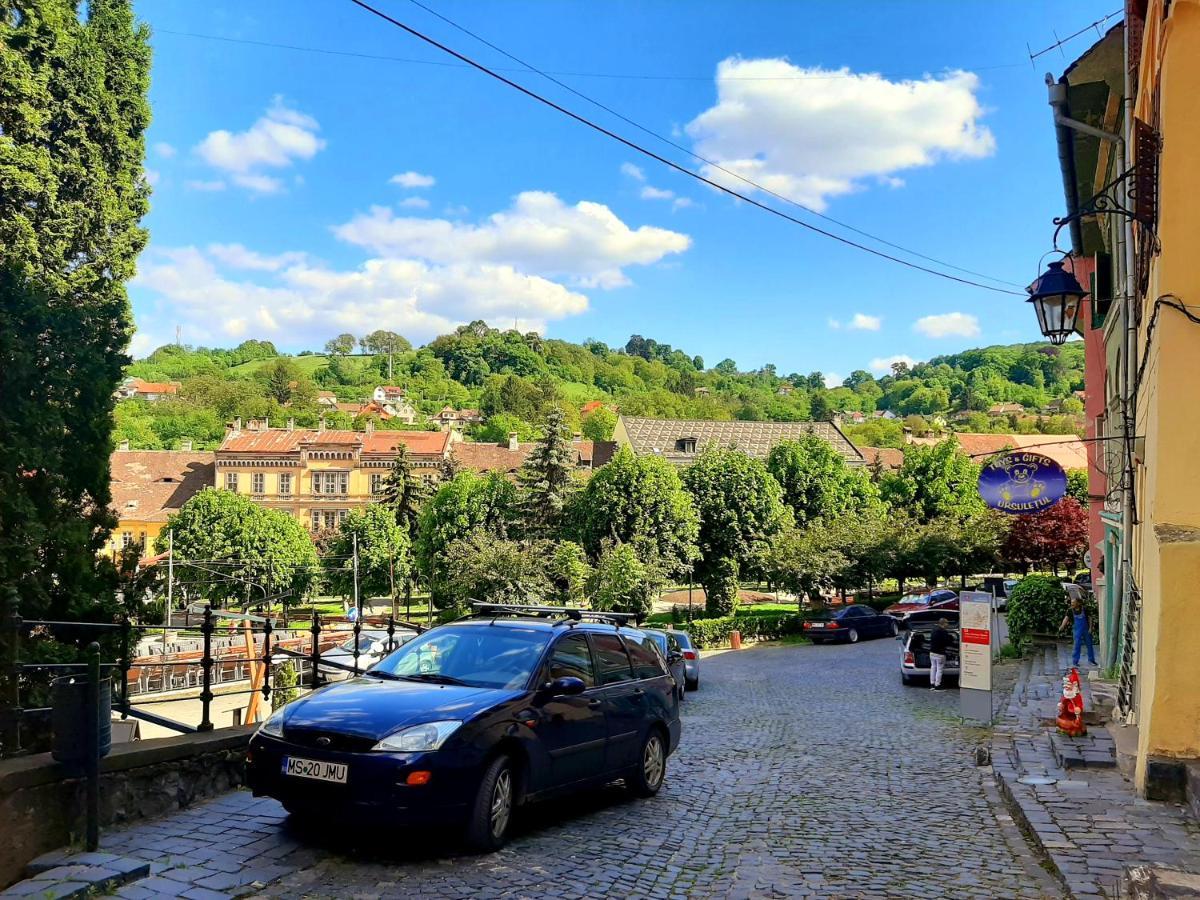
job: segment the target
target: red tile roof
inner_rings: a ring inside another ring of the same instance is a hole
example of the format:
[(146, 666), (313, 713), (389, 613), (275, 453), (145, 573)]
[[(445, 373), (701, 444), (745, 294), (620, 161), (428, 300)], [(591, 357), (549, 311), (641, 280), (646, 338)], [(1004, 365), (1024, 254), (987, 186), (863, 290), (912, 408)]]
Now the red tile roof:
[[(980, 462), (990, 455), (1009, 449), (1021, 449), (1025, 448), (1053, 459), (1065, 469), (1088, 468), (1086, 444), (1074, 435), (958, 433), (956, 437), (963, 451)], [(945, 438), (914, 438), (913, 444), (932, 444)]]
[(284, 453), (297, 452), (301, 446), (361, 446), (364, 453), (393, 453), (402, 441), (412, 453), (424, 455), (443, 455), (451, 435), (445, 432), (405, 431), (377, 431), (373, 433), (331, 429), (323, 431), (300, 429), (289, 431), (285, 429), (271, 429), (259, 431), (245, 431), (227, 436), (217, 452)]
[(858, 448), (862, 454), (868, 467), (878, 466), (886, 470), (898, 470), (903, 462), (903, 451), (895, 448), (879, 448), (863, 446)]
[(110, 456), (112, 502), (109, 507), (118, 519), (157, 522), (164, 521), (200, 490), (213, 485), (215, 476), (213, 452), (167, 451), (117, 451)]
[(450, 432), (408, 431), (388, 431), (379, 430), (365, 436), (364, 452), (375, 453), (394, 453), (400, 443), (404, 443), (410, 453), (443, 456), (451, 438)]
[(168, 382), (148, 382), (138, 378), (133, 378), (129, 384), (137, 393), (176, 394), (179, 388), (178, 383)]
[(529, 442), (519, 444), (517, 450), (509, 450), (507, 444), (460, 442), (453, 445), (452, 452), (457, 460), (465, 467), (473, 471), (482, 473), (491, 472), (514, 473), (521, 467), (534, 444)]

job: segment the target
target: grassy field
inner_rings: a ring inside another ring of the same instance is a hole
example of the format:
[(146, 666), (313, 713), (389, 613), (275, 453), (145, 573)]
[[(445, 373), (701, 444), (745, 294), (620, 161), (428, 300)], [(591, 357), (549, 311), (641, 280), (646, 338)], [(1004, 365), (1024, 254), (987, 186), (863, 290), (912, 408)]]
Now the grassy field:
[[(327, 364), (327, 357), (320, 355), (286, 357), (296, 364), (299, 369), (304, 373), (311, 376)], [(278, 357), (250, 361), (230, 368), (230, 372), (236, 375), (245, 376), (253, 375), (261, 369), (274, 362)], [(370, 357), (352, 355), (350, 359), (365, 359)]]

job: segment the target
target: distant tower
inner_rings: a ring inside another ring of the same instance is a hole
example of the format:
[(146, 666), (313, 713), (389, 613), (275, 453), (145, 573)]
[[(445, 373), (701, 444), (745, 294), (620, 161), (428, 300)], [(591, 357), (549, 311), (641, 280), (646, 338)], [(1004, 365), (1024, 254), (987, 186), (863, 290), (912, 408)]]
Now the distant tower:
[(181, 327), (178, 323), (176, 326), (176, 344), (178, 347), (182, 347), (181, 338)]

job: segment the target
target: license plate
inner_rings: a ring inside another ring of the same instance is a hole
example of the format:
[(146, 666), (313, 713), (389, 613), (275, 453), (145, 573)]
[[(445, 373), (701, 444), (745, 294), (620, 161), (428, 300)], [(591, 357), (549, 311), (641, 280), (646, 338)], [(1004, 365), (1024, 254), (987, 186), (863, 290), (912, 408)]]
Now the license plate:
[(825, 623), (815, 622), (810, 624), (812, 628), (817, 628), (822, 629), (826, 627)]
[(337, 783), (345, 783), (347, 779), (348, 767), (342, 764), (310, 760), (292, 757), (284, 757), (282, 764), (283, 774), (292, 776)]

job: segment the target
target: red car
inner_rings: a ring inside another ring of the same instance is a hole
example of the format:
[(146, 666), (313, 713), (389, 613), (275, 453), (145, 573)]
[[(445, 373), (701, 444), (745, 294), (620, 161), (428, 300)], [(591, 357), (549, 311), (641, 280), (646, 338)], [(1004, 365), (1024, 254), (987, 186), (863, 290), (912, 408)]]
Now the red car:
[(922, 612), (932, 610), (959, 610), (959, 599), (955, 591), (940, 589), (922, 593), (906, 595), (897, 603), (887, 608), (884, 612), (902, 619), (915, 612)]

